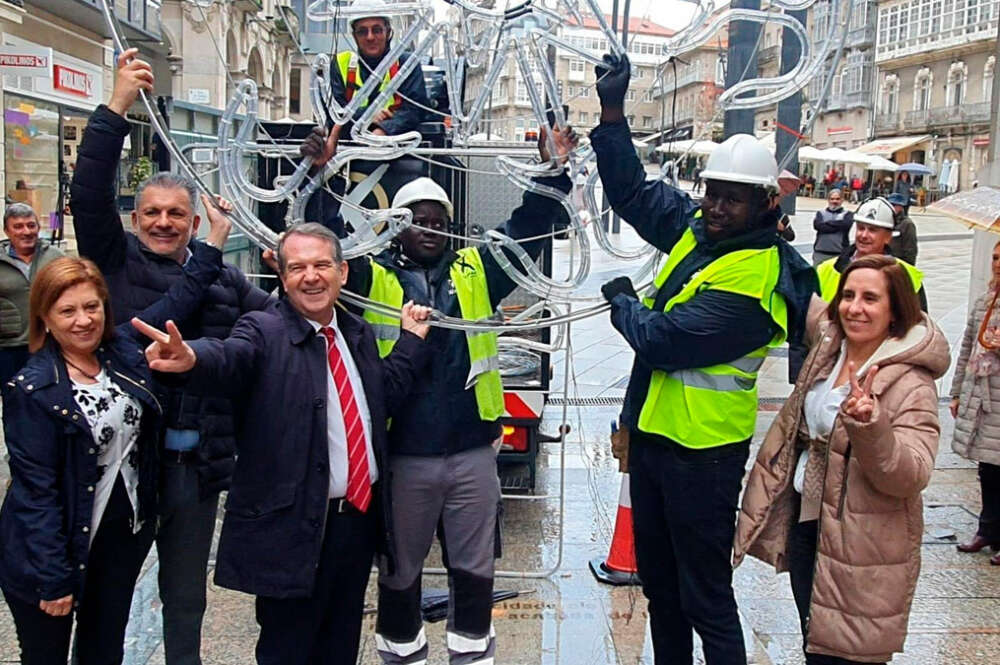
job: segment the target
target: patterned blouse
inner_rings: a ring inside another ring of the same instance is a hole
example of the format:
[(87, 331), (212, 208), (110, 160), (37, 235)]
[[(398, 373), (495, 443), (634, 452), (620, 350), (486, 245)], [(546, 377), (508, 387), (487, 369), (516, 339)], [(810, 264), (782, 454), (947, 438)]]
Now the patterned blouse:
[(137, 534), (141, 527), (138, 517), (138, 453), (136, 445), (142, 411), (142, 405), (118, 387), (102, 368), (95, 384), (84, 384), (73, 381), (72, 392), (92, 431), (97, 448), (98, 481), (96, 486), (90, 533), (91, 545), (113, 490), (116, 479), (120, 474), (132, 508), (132, 531)]

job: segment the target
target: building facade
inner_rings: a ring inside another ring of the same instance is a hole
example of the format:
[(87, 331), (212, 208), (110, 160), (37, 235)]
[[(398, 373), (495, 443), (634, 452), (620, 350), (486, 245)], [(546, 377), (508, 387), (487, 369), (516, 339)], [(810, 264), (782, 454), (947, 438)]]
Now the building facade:
[[(877, 38), (875, 52), (877, 76), (873, 148), (868, 148), (899, 163), (911, 161), (927, 165), (940, 176), (944, 160), (959, 167), (958, 176), (950, 176), (953, 185), (962, 190), (971, 186), (977, 171), (987, 163), (989, 140), (989, 118), (997, 33), (998, 1), (992, 0), (888, 0), (878, 3)], [(942, 189), (945, 184), (933, 176), (920, 183), (929, 190)]]
[(726, 32), (723, 28), (715, 37), (696, 49), (685, 54), (675, 63), (665, 63), (661, 69), (663, 95), (658, 84), (654, 99), (662, 105), (660, 111), (664, 119), (662, 126), (666, 129), (665, 138), (676, 140), (696, 139), (701, 140), (721, 140), (723, 128), (723, 115), (719, 113), (716, 101), (724, 86), (724, 63), (727, 46)]
[[(674, 31), (643, 18), (630, 18), (628, 53), (633, 66), (632, 81), (626, 97), (626, 112), (633, 134), (640, 137), (659, 131), (662, 126), (661, 116), (665, 108), (657, 96), (657, 66), (662, 59), (662, 47)], [(527, 135), (538, 130), (537, 121), (532, 111), (527, 84), (514, 59), (510, 57), (494, 89), (477, 131), (492, 138), (520, 141)], [(554, 75), (564, 105), (568, 110), (568, 121), (575, 126), (586, 129), (595, 126), (600, 122), (600, 105), (595, 86), (597, 76), (593, 65), (568, 49), (555, 49)], [(609, 50), (607, 40), (595, 17), (584, 14), (582, 24), (569, 17), (559, 29), (558, 38), (599, 58)], [(469, 74), (466, 90), (473, 91), (481, 87), (486, 72), (473, 69)], [(541, 79), (532, 72), (539, 94), (544, 96)], [(466, 103), (471, 106), (473, 99), (467, 94)], [(611, 16), (605, 16), (605, 20), (610, 24)]]
[[(4, 0), (0, 2), (0, 37), (5, 55), (11, 56), (3, 70), (0, 104), (4, 112), (3, 139), (0, 150), (0, 182), (7, 202), (26, 202), (36, 211), (45, 237), (62, 242), (67, 250), (75, 251), (75, 233), (68, 205), (69, 183), (75, 168), (77, 151), (89, 114), (101, 103), (109, 100), (114, 80), (114, 55), (102, 12), (96, 0)], [(159, 0), (136, 0), (118, 4), (118, 16), (127, 40), (140, 47), (140, 57), (150, 62), (159, 77), (168, 72), (166, 47), (162, 44)], [(133, 130), (125, 146), (123, 187), (145, 170), (136, 170), (144, 139), (150, 138), (148, 118), (138, 110), (129, 116)], [(25, 55), (34, 56), (37, 67), (21, 67)]]
[[(834, 147), (850, 149), (864, 145), (871, 137), (874, 105), (875, 53), (877, 6), (875, 0), (853, 0), (847, 38), (824, 104), (817, 110), (811, 136), (811, 144), (819, 150)], [(832, 20), (830, 0), (822, 0), (811, 7), (807, 15), (807, 30), (812, 44), (818, 45), (828, 39)], [(807, 101), (820, 99), (835, 55), (829, 53), (822, 75), (812, 80), (806, 91)]]

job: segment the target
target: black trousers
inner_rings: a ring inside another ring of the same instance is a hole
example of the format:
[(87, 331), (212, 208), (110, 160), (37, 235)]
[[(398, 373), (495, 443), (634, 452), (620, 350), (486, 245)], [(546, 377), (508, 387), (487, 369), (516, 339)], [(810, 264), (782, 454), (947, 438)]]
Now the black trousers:
[(258, 596), (256, 600), (256, 617), (261, 629), (256, 649), (258, 665), (356, 665), (358, 654), (365, 592), (371, 571), (375, 546), (377, 521), (374, 513), (379, 504), (374, 501), (365, 515), (352, 510), (340, 514), (335, 511), (335, 502), (330, 503), (314, 589), (311, 597), (280, 599)]
[(746, 652), (732, 585), (731, 555), (739, 493), (749, 450), (749, 441), (701, 451), (687, 449), (666, 439), (631, 430), (629, 468), (637, 562), (644, 593), (648, 599), (655, 664), (660, 665), (683, 665), (693, 663), (693, 628), (701, 637), (707, 665), (746, 665)]
[[(799, 615), (803, 639), (803, 650), (805, 650), (808, 627), (809, 610), (812, 590), (818, 531), (818, 520), (798, 522), (797, 516), (790, 531), (787, 552), (789, 570), (793, 595)], [(816, 654), (805, 652), (805, 665), (866, 665), (859, 662), (821, 654)]]
[(1000, 543), (1000, 466), (987, 463), (979, 462), (978, 473), (981, 486), (982, 508), (979, 519), (978, 535), (993, 543)]
[[(79, 665), (116, 665), (122, 663), (124, 639), (135, 584), (143, 562), (152, 544), (154, 528), (151, 522), (144, 525), (139, 534), (133, 534), (129, 514), (131, 510), (124, 488), (119, 478), (90, 549), (84, 593), (76, 613), (77, 631), (75, 643), (75, 662)], [(5, 594), (5, 599), (13, 616), (20, 646), (22, 665), (66, 665), (69, 651), (73, 614), (61, 617), (50, 616), (34, 605)]]

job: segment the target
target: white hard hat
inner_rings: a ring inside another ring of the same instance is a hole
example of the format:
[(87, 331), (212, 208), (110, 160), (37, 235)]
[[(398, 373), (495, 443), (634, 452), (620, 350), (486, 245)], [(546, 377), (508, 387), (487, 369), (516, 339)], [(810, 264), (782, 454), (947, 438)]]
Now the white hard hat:
[(777, 190), (778, 167), (774, 155), (754, 137), (748, 134), (735, 134), (726, 140), (711, 153), (700, 176), (703, 180), (716, 180), (749, 184)]
[[(354, 23), (360, 20), (368, 18), (381, 18), (387, 21), (391, 20), (388, 10), (388, 4), (383, 0), (355, 0), (348, 6), (352, 13), (350, 20), (350, 24), (353, 28)], [(363, 10), (367, 13), (361, 14), (354, 14), (358, 10)]]
[(894, 211), (893, 207), (885, 197), (876, 197), (862, 203), (857, 209), (854, 214), (854, 222), (859, 222), (891, 230), (895, 227)]
[(421, 201), (432, 201), (440, 203), (444, 206), (450, 220), (454, 215), (453, 206), (444, 189), (429, 177), (420, 177), (409, 182), (400, 188), (396, 193), (391, 204), (391, 208), (402, 208)]

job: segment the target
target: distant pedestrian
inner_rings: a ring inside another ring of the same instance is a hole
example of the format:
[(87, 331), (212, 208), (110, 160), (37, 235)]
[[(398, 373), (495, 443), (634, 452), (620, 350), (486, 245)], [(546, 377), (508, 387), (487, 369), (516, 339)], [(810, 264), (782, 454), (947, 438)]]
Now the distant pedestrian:
[(813, 254), (812, 261), (814, 266), (818, 265), (828, 259), (837, 257), (849, 243), (849, 232), (853, 222), (853, 213), (844, 209), (841, 190), (834, 188), (829, 193), (827, 207), (816, 212), (813, 223), (816, 234), (813, 247)]
[(950, 361), (948, 344), (943, 333), (921, 310), (906, 271), (890, 256), (867, 256), (849, 265), (831, 304), (811, 309), (808, 330), (814, 346), (792, 393), (769, 430), (749, 476), (742, 502), (733, 557), (736, 565), (748, 554), (790, 573), (791, 588), (800, 619), (806, 665), (885, 663), (903, 649), (910, 607), (919, 573), (923, 519), (921, 493), (930, 480), (938, 445), (939, 429), (935, 380), (947, 371)]
[(28, 205), (23, 203), (7, 204), (3, 218), (3, 228), (8, 240), (0, 241), (0, 385), (7, 382), (28, 360), (28, 306), (30, 285), (40, 269), (52, 260), (63, 255), (62, 251), (38, 237), (40, 228), (35, 211)]
[(898, 193), (893, 193), (887, 199), (892, 204), (894, 212), (895, 228), (889, 247), (891, 254), (915, 267), (918, 253), (918, 245), (917, 230), (915, 224), (906, 212), (910, 202)]
[(900, 172), (893, 188), (893, 192), (902, 196), (907, 203), (905, 205), (905, 211), (907, 215), (911, 199), (913, 199), (914, 187), (910, 174), (905, 171)]
[(701, 168), (696, 166), (693, 173), (693, 182), (692, 193), (700, 193), (702, 187)]
[[(951, 397), (950, 410), (955, 422), (952, 448), (959, 455), (977, 462), (982, 504), (976, 533), (972, 539), (957, 546), (958, 550), (964, 552), (977, 552), (989, 546), (996, 553), (1000, 548), (1000, 391), (990, 387), (1000, 383), (1000, 359), (996, 350), (1000, 345), (1000, 312), (990, 311), (1000, 287), (1000, 243), (996, 243), (992, 253), (992, 278), (988, 290), (977, 298), (967, 321), (950, 393)], [(994, 565), (1000, 565), (1000, 554), (994, 554), (989, 561)]]

